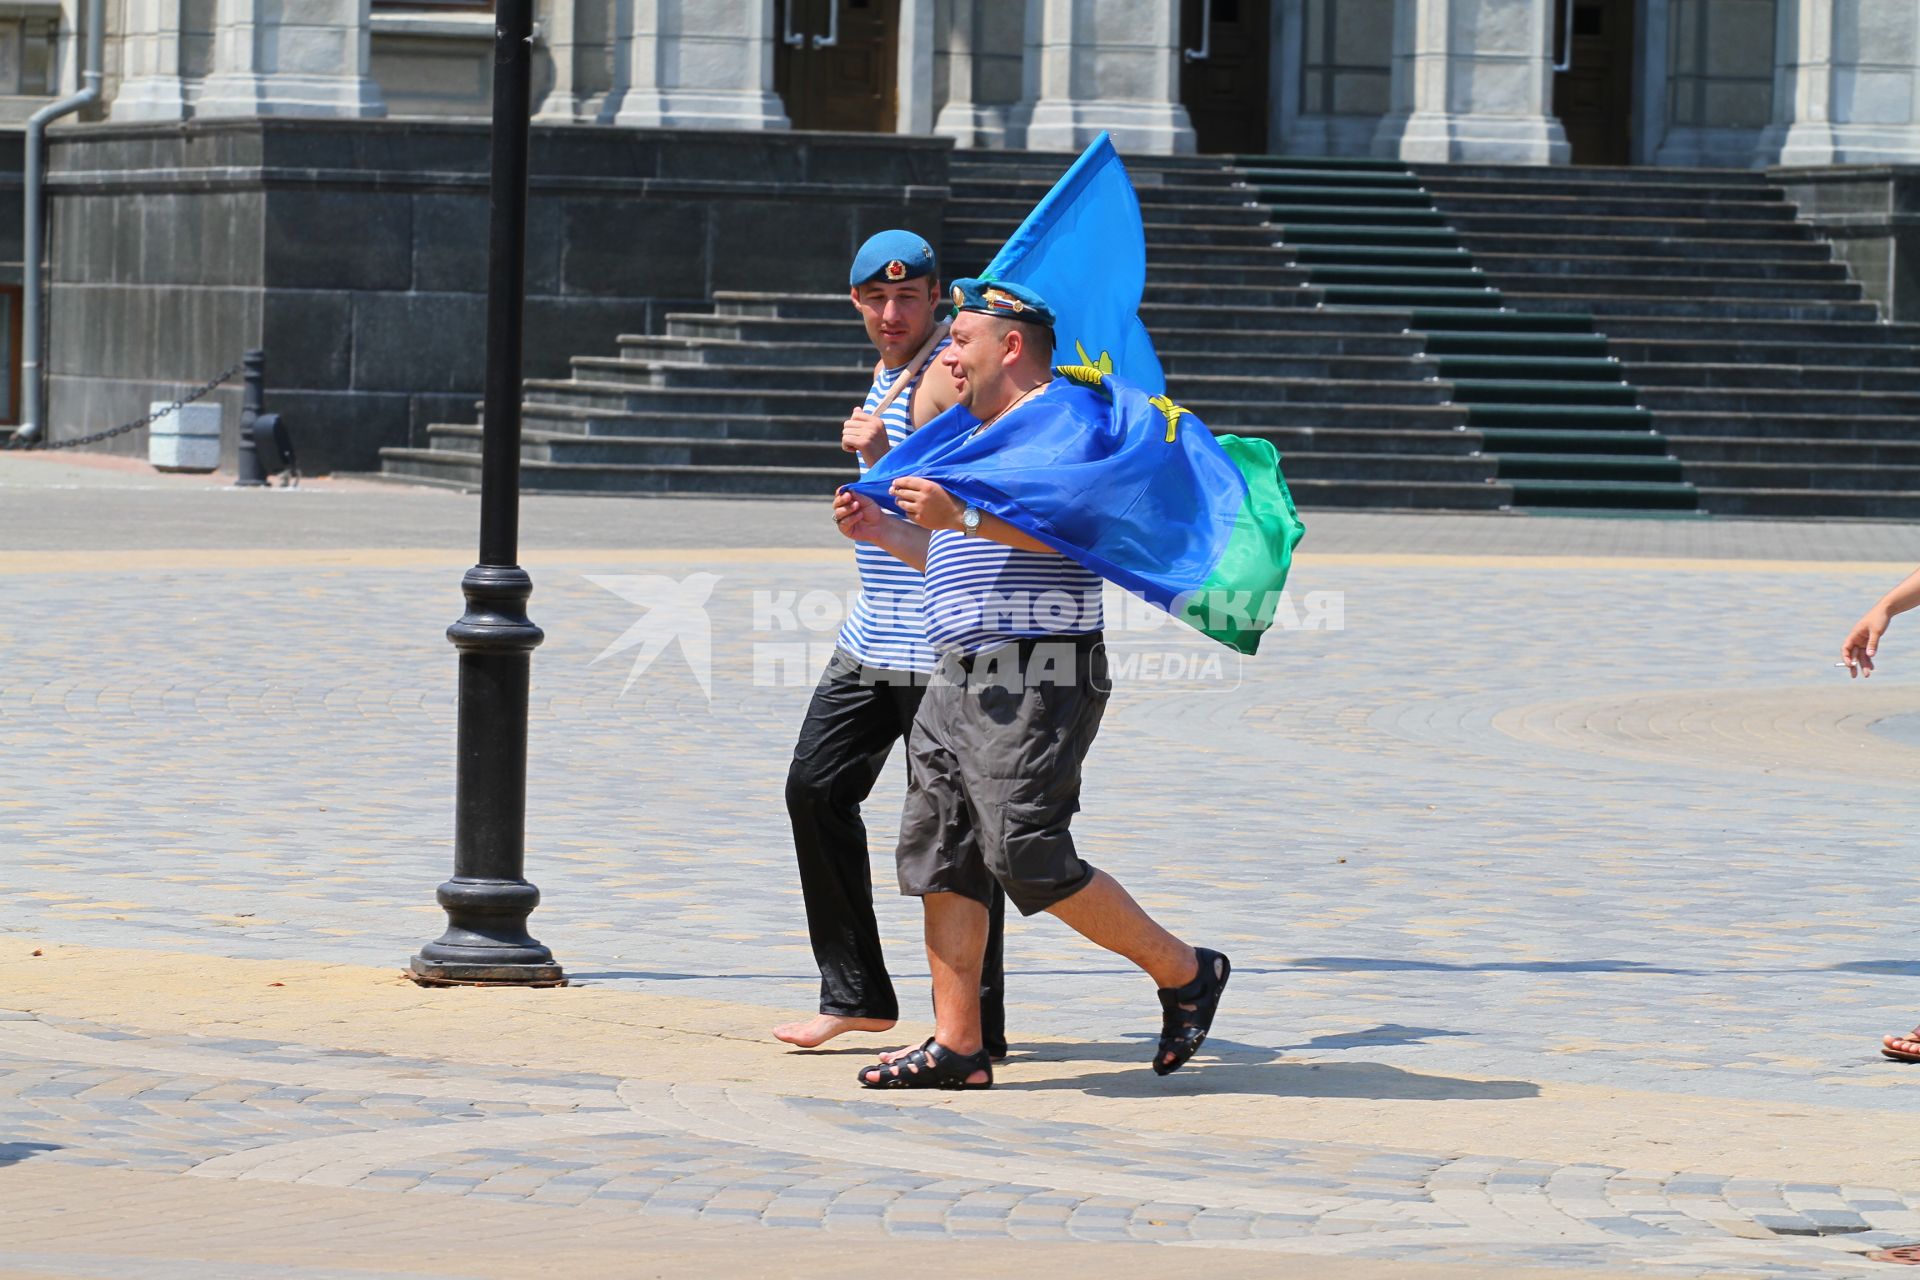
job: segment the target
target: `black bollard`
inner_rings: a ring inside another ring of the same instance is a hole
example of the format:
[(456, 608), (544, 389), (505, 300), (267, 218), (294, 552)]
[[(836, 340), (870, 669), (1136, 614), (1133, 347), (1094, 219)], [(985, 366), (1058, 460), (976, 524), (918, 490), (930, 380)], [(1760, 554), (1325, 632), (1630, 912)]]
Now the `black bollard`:
[(462, 580), (467, 612), (447, 632), (459, 652), (459, 673), (454, 873), (436, 895), (450, 922), (444, 936), (420, 948), (409, 973), (421, 985), (565, 985), (565, 976), (549, 950), (529, 935), (526, 923), (540, 892), (524, 878), (528, 701), (531, 654), (544, 635), (525, 613), (532, 580), (517, 563), (528, 144), (532, 50), (532, 0), (497, 0), (490, 189), (489, 264), (479, 563)]
[(253, 429), (255, 421), (264, 410), (264, 350), (250, 349), (243, 354), (243, 396), (236, 459), (236, 487), (264, 487), (268, 483), (254, 443)]

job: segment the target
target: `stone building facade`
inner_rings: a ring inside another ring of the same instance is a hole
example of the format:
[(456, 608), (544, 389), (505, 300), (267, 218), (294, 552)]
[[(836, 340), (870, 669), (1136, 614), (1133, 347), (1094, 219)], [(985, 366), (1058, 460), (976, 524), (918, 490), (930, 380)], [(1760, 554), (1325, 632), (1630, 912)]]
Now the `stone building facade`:
[[(541, 0), (539, 115), (544, 121), (709, 129), (825, 129), (952, 137), (959, 146), (1071, 150), (1106, 128), (1132, 153), (1233, 152), (1397, 156), (1413, 160), (1745, 166), (1920, 161), (1920, 4), (1913, 0)], [(486, 4), (393, 0), (108, 0), (107, 120), (121, 122), (270, 115), (481, 117), (487, 111), (492, 17)], [(0, 114), (18, 117), (71, 80), (77, 0), (23, 0), (0, 25)]]
[[(1879, 262), (1901, 315), (1920, 305), (1920, 166), (1920, 115), (1920, 0), (539, 0), (528, 375), (563, 378), (574, 355), (612, 350), (619, 334), (657, 334), (667, 313), (709, 306), (714, 292), (767, 286), (830, 291), (862, 237), (889, 224), (940, 233), (955, 147), (1072, 151), (1107, 129), (1128, 154), (1285, 153), (1488, 163), (1773, 167), (1804, 209), (1847, 239), (1849, 260)], [(287, 413), (312, 469), (375, 467), (380, 447), (416, 443), (432, 423), (469, 421), (482, 379), (483, 234), (492, 22), (487, 0), (108, 0), (104, 102), (49, 134), (46, 427), (56, 440), (124, 421), (232, 363), (246, 347), (267, 348), (271, 405)], [(77, 0), (17, 0), (0, 19), (0, 117), (17, 119), (74, 85)], [(17, 200), (0, 227), (0, 429), (19, 403)], [(18, 167), (19, 130), (0, 127), (0, 172)]]

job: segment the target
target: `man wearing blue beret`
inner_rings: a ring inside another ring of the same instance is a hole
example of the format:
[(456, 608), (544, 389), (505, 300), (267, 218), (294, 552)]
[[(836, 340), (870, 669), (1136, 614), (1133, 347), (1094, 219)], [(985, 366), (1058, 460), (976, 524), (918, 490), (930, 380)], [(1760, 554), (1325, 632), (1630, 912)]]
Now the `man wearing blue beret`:
[[(927, 640), (922, 575), (868, 542), (854, 546), (861, 588), (804, 719), (785, 787), (812, 947), (821, 976), (819, 1014), (775, 1028), (778, 1040), (810, 1049), (848, 1031), (882, 1032), (898, 1019), (898, 1003), (883, 957), (873, 906), (868, 846), (860, 809), (895, 742), (907, 735), (935, 662)], [(936, 320), (941, 299), (933, 249), (923, 238), (907, 230), (887, 230), (870, 237), (856, 253), (850, 272), (850, 298), (878, 355), (868, 396), (841, 425), (842, 448), (856, 455), (862, 474), (891, 448), (957, 401), (953, 375), (936, 358), (947, 344), (945, 327)], [(1006, 1055), (1002, 998), (1001, 928), (1004, 897), (990, 904), (990, 937), (978, 992), (988, 1050), (997, 1058)]]
[[(885, 1056), (857, 1077), (868, 1088), (987, 1088), (993, 1081), (992, 1060), (974, 1013), (992, 900), (1002, 889), (1024, 916), (1044, 911), (1145, 971), (1157, 985), (1163, 1022), (1151, 1067), (1163, 1075), (1179, 1070), (1209, 1034), (1231, 967), (1225, 954), (1189, 945), (1156, 922), (1114, 878), (1081, 860), (1068, 826), (1079, 805), (1081, 766), (1099, 727), (1110, 690), (1103, 637), (1102, 579), (1013, 524), (961, 502), (932, 480), (908, 475), (894, 479), (888, 489), (907, 522), (889, 516), (869, 497), (844, 489), (835, 500), (835, 518), (845, 536), (877, 545), (924, 575), (928, 639), (940, 656), (939, 672), (921, 703), (908, 740), (909, 790), (896, 857), (901, 892), (922, 898), (934, 998), (935, 1034), (917, 1049)], [(1086, 390), (1052, 371), (1054, 312), (1034, 289), (1014, 283), (961, 280), (953, 284), (951, 341), (941, 358), (957, 382), (959, 403), (979, 422), (973, 432), (1017, 448), (1025, 411), (1082, 415)]]

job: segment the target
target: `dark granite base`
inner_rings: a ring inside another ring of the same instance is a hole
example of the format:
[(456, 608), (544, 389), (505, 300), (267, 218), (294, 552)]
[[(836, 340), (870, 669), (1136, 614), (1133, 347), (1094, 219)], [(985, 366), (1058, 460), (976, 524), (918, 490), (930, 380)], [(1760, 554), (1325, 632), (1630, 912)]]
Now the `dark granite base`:
[[(377, 468), (379, 448), (414, 442), (429, 421), (469, 420), (483, 384), (487, 128), (458, 122), (267, 119), (166, 125), (84, 125), (52, 130), (50, 152), (49, 434), (62, 439), (127, 420), (236, 361), (248, 346), (267, 350), (268, 405), (286, 416), (307, 471)], [(526, 374), (565, 377), (571, 355), (614, 351), (618, 334), (658, 332), (667, 311), (700, 306), (716, 289), (836, 289), (857, 243), (881, 226), (908, 225), (937, 240), (945, 205), (950, 143), (939, 138), (543, 127), (534, 130), (530, 190)], [(228, 407), (226, 457), (233, 458), (238, 395), (220, 395)], [(122, 451), (144, 451), (142, 433), (114, 442)]]
[(1881, 305), (1885, 318), (1900, 322), (1920, 322), (1920, 167), (1867, 165), (1772, 170), (1771, 176), (1783, 185), (1803, 216), (1815, 224), (1860, 281), (1869, 298)]

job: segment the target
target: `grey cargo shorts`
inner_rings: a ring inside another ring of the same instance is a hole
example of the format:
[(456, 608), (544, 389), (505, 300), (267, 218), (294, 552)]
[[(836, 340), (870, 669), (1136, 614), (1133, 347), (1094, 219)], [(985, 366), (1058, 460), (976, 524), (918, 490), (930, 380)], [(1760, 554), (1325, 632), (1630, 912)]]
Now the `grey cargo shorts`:
[(908, 738), (909, 783), (896, 857), (901, 892), (909, 897), (951, 891), (986, 905), (996, 879), (1023, 916), (1042, 911), (1075, 893), (1090, 881), (1095, 870), (1079, 858), (1068, 828), (1079, 803), (1082, 763), (1097, 733), (1109, 694), (1106, 652), (1099, 633), (1018, 641), (965, 659), (945, 659), (923, 698)]

